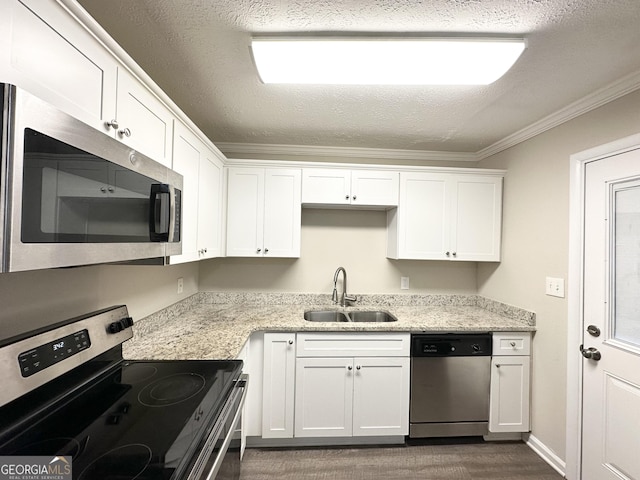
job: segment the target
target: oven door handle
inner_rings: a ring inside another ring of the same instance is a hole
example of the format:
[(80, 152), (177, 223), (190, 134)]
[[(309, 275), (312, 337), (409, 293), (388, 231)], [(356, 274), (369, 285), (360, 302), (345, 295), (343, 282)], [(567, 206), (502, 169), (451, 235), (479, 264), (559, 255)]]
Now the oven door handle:
[(235, 412), (231, 426), (227, 434), (212, 466), (210, 470), (206, 475), (202, 477), (205, 480), (214, 480), (218, 472), (226, 454), (230, 444), (234, 436), (236, 428), (240, 419), (246, 395), (246, 380), (241, 379), (236, 387), (231, 399), (231, 403), (235, 402), (237, 396), (241, 395), (242, 397)]

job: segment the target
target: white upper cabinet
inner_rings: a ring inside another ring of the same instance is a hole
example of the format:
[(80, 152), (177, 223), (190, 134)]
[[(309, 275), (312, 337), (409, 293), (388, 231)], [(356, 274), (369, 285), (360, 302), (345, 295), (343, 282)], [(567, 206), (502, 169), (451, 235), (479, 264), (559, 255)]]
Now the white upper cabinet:
[(181, 263), (221, 256), (222, 173), (223, 165), (213, 152), (205, 146), (203, 142), (181, 123), (176, 121), (174, 131), (173, 169), (183, 176), (182, 207), (182, 255), (171, 256), (170, 263)]
[(472, 261), (500, 261), (502, 186), (502, 176), (463, 174), (401, 172), (400, 177), (400, 199), (398, 208), (388, 212), (388, 257), (399, 259), (418, 259)]
[(119, 68), (118, 72), (117, 95), (117, 105), (115, 117), (106, 123), (118, 139), (124, 143), (166, 166), (171, 167), (172, 151), (172, 127), (174, 116), (146, 87), (135, 79), (124, 68)]
[(301, 209), (301, 169), (232, 167), (228, 170), (227, 211), (227, 256), (250, 257), (260, 256), (271, 257), (300, 257)]
[(399, 176), (398, 172), (361, 169), (363, 170), (305, 168), (303, 172), (302, 189), (302, 203), (306, 205), (354, 205), (378, 207), (391, 207), (398, 205), (398, 194)]
[(173, 114), (146, 85), (136, 79), (80, 24), (58, 2), (45, 2), (33, 0), (0, 0), (0, 31), (8, 32), (7, 41), (0, 44), (0, 78), (5, 82), (13, 83), (99, 130), (109, 134), (160, 163), (170, 167)]
[(105, 122), (114, 118), (116, 103), (117, 61), (57, 2), (43, 2), (39, 0), (0, 0), (0, 30), (3, 34), (3, 39), (0, 43), (0, 76), (3, 82), (13, 83), (99, 130), (106, 131)]

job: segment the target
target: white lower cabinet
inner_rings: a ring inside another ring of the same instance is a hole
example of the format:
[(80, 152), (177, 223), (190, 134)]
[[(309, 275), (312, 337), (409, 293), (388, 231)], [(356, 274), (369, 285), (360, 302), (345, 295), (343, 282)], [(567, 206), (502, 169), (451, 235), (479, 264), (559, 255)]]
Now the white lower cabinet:
[(500, 332), (493, 335), (493, 355), (491, 367), (490, 410), (489, 431), (493, 433), (518, 432), (529, 432), (530, 425), (530, 333), (504, 333)]
[(331, 437), (352, 436), (353, 430), (352, 423), (353, 401), (353, 358), (299, 358), (296, 362), (295, 430), (295, 437)]
[(298, 358), (296, 364), (295, 437), (380, 436), (406, 435), (408, 431), (409, 381), (409, 358), (387, 357), (346, 357), (344, 358)]
[(332, 334), (311, 333), (298, 335), (298, 357), (296, 361), (295, 437), (389, 436), (408, 435), (409, 383), (410, 367), (408, 334), (382, 334), (378, 333), (362, 334)]
[(293, 438), (294, 412), (295, 374), (295, 333), (264, 333), (262, 412), (262, 438)]
[(408, 434), (409, 384), (410, 365), (409, 354), (409, 334), (385, 333), (354, 334), (334, 333), (264, 333), (264, 359), (262, 405), (262, 438), (303, 438), (373, 436), (402, 436)]

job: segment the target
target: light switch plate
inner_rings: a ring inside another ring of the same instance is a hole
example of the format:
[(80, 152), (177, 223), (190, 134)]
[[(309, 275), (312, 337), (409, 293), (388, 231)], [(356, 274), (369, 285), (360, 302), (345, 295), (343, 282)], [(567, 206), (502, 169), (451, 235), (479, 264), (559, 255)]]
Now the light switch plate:
[(564, 279), (562, 278), (546, 277), (545, 287), (545, 291), (546, 295), (558, 297), (563, 298), (565, 297), (565, 290)]

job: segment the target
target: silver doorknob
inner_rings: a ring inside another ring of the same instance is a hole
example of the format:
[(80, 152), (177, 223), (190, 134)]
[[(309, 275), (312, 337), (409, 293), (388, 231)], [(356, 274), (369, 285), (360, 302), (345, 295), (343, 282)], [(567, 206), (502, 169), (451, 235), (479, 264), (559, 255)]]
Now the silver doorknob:
[(112, 119), (111, 121), (107, 122), (105, 122), (105, 126), (109, 128), (117, 129), (119, 128), (119, 124), (116, 119)]
[(130, 129), (128, 128), (123, 128), (125, 129), (118, 130), (118, 134), (123, 137), (131, 137), (132, 134)]
[(595, 347), (583, 348), (583, 345), (580, 346), (580, 351), (583, 357), (589, 359), (591, 359), (595, 361), (599, 361), (601, 358), (601, 354)]

